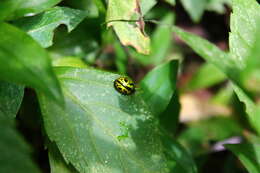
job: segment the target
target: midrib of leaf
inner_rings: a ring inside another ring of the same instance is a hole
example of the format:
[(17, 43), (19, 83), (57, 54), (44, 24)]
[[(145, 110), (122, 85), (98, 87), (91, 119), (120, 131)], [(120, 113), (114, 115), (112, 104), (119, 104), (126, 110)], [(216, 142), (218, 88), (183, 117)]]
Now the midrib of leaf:
[[(99, 127), (103, 128), (105, 133), (113, 138), (120, 147), (121, 151), (123, 151), (130, 157), (134, 160), (148, 173), (150, 173), (150, 172), (146, 167), (142, 166), (145, 165), (142, 161), (138, 159), (126, 150), (125, 149), (118, 141), (117, 137), (113, 135), (113, 133), (103, 125), (102, 121), (98, 120), (100, 119), (94, 118), (96, 117), (93, 112), (89, 110), (86, 106), (82, 105), (73, 94), (70, 94), (69, 90), (64, 87), (63, 87), (65, 95), (67, 95), (72, 101), (78, 105), (85, 111), (89, 113), (89, 114), (92, 118), (94, 120), (99, 124)], [(121, 111), (120, 111), (121, 113), (123, 112)], [(128, 116), (130, 115), (128, 114), (127, 114)]]

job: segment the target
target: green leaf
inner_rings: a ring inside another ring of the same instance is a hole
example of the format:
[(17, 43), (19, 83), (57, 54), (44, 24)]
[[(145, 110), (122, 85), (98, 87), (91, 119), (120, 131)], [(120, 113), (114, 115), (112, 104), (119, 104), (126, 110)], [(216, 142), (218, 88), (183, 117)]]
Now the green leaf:
[(257, 26), (257, 22), (260, 18), (260, 7), (258, 3), (254, 0), (233, 0), (233, 12), (231, 16), (231, 22), (230, 26), (231, 28), (231, 32), (229, 36), (229, 43), (230, 51), (233, 57), (238, 61), (240, 66), (245, 67), (246, 56), (247, 57), (248, 57), (253, 44), (255, 41), (255, 37)]
[(33, 39), (23, 32), (16, 28), (11, 25), (4, 23), (0, 23), (0, 72), (0, 79), (5, 79), (3, 80), (19, 83), (21, 83), (34, 88), (46, 94), (60, 102), (62, 102), (62, 97), (60, 89), (59, 84), (53, 72), (49, 58), (47, 52), (36, 43)]
[(171, 157), (177, 162), (172, 164), (174, 164), (173, 170), (172, 168), (171, 172), (182, 173), (198, 173), (197, 168), (189, 152), (186, 151), (185, 148), (178, 143), (167, 137), (163, 137), (163, 142), (167, 149), (166, 154)]
[(9, 18), (13, 19), (24, 16), (30, 14), (35, 13), (39, 13), (51, 7), (52, 7), (62, 1), (63, 0), (21, 0), (21, 2), (14, 12), (13, 13)]
[(260, 144), (258, 143), (244, 143), (240, 144), (232, 144), (224, 145), (235, 154), (243, 164), (249, 172), (250, 173), (260, 173), (260, 152), (259, 148)]
[(173, 27), (173, 31), (187, 44), (199, 55), (207, 61), (212, 64), (225, 74), (228, 77), (237, 83), (240, 83), (238, 77), (241, 71), (238, 67), (237, 62), (230, 56), (226, 53), (222, 51), (214, 45), (208, 41), (195, 35), (188, 32), (186, 32), (181, 29), (177, 27)]
[(16, 23), (17, 26), (28, 33), (30, 35), (40, 44), (45, 48), (50, 46), (54, 43), (52, 43), (55, 27), (56, 29), (59, 25), (64, 24), (67, 26), (69, 32), (73, 30), (86, 16), (86, 13), (83, 11), (69, 8), (65, 7), (55, 7), (39, 15), (34, 16), (20, 19)]
[(29, 147), (22, 138), (16, 131), (14, 127), (15, 127), (13, 121), (4, 117), (10, 117), (13, 115), (5, 115), (0, 111), (0, 129), (1, 127), (0, 134), (1, 138), (0, 143), (0, 150), (1, 154), (0, 161), (0, 172), (5, 173), (9, 173), (13, 172), (18, 173), (38, 173), (40, 172), (36, 166), (32, 161), (29, 154), (31, 152)]
[(195, 90), (209, 87), (221, 82), (225, 80), (226, 78), (226, 76), (217, 68), (211, 64), (205, 63), (207, 64), (202, 65), (199, 69), (192, 77), (192, 78), (187, 85), (188, 90)]
[[(107, 25), (108, 27), (112, 26), (120, 40), (123, 45), (127, 46), (129, 45), (134, 47), (139, 53), (148, 54), (149, 54), (150, 50), (150, 39), (146, 35), (144, 32), (144, 23), (142, 20), (142, 15), (140, 6), (139, 1), (127, 0), (122, 1), (114, 0), (109, 0), (108, 3), (107, 14), (106, 19)], [(132, 20), (138, 20), (138, 22), (129, 22)], [(117, 20), (122, 20), (120, 21), (115, 21)]]
[(51, 173), (77, 173), (79, 172), (75, 170), (75, 168), (70, 165), (67, 165), (61, 154), (58, 149), (56, 145), (54, 144), (48, 144), (48, 153), (50, 165), (51, 171)]
[(249, 120), (252, 126), (256, 129), (259, 134), (260, 132), (260, 116), (258, 116), (260, 112), (260, 108), (256, 106), (252, 99), (248, 96), (241, 86), (241, 81), (240, 83), (239, 76), (241, 75), (242, 69), (240, 69), (238, 64), (235, 62), (235, 59), (232, 59), (232, 56), (229, 56), (224, 52), (220, 50), (215, 46), (209, 42), (190, 33), (183, 31), (180, 29), (174, 26), (174, 30), (177, 34), (179, 36), (191, 47), (193, 48), (193, 50), (210, 63), (214, 65), (220, 70), (227, 76), (229, 77), (233, 84), (233, 88), (236, 93), (241, 101), (245, 103), (246, 107), (246, 111), (249, 116)]
[(159, 116), (158, 115), (163, 112), (169, 103), (176, 88), (176, 84), (178, 67), (178, 62), (177, 60), (173, 60), (171, 61), (166, 63), (159, 66), (158, 66), (146, 75), (145, 77), (141, 82), (142, 94), (143, 98), (155, 115)]
[(0, 83), (0, 111), (4, 113), (6, 115), (11, 116), (8, 118), (15, 118), (22, 101), (24, 93), (24, 87), (19, 85), (14, 84), (2, 81)]
[(5, 19), (5, 18), (9, 16), (18, 8), (20, 4), (23, 0), (1, 0), (0, 5), (0, 21)]
[(170, 101), (166, 108), (159, 116), (160, 120), (160, 124), (164, 129), (168, 131), (169, 134), (176, 134), (176, 132), (178, 128), (179, 122), (179, 118), (181, 106), (179, 100), (179, 96), (178, 91), (175, 90), (175, 91), (172, 96)]
[(85, 69), (62, 67), (55, 68), (58, 76), (65, 96), (65, 107), (61, 107), (51, 100), (39, 94), (39, 99), (44, 121), (45, 129), (51, 141), (55, 141), (65, 160), (70, 163), (80, 172), (84, 173), (117, 172), (139, 173), (150, 172), (169, 172), (160, 137), (156, 121), (147, 106), (143, 100), (139, 91), (130, 96), (125, 96), (116, 91), (113, 86), (114, 81), (119, 75), (92, 69)]
[(188, 13), (193, 21), (198, 22), (202, 16), (203, 13), (205, 9), (208, 2), (207, 0), (195, 0), (197, 1), (191, 0), (181, 0), (181, 2), (184, 8)]

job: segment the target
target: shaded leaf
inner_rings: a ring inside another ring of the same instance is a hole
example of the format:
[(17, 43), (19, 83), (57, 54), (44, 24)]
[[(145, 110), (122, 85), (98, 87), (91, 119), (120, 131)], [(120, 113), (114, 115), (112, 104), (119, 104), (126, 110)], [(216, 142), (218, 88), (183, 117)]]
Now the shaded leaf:
[(178, 128), (179, 122), (179, 118), (181, 106), (179, 100), (179, 96), (178, 91), (175, 90), (173, 94), (169, 103), (164, 111), (159, 115), (160, 123), (163, 128), (168, 131), (169, 134), (176, 134), (176, 132)]
[[(149, 54), (150, 50), (150, 39), (146, 35), (144, 32), (144, 23), (142, 18), (143, 16), (142, 15), (140, 6), (139, 1), (129, 0), (121, 1), (115, 0), (112, 0), (108, 1), (108, 6), (106, 19), (107, 25), (108, 27), (112, 26), (120, 40), (123, 45), (127, 46), (129, 45), (134, 47), (139, 53), (148, 54)], [(130, 21), (135, 20), (137, 20), (137, 22), (126, 22), (130, 20)], [(120, 21), (114, 21), (116, 20), (122, 20)]]
[(166, 63), (159, 66), (158, 66), (148, 73), (142, 81), (141, 80), (142, 93), (143, 98), (155, 115), (159, 116), (158, 115), (163, 112), (169, 103), (176, 88), (176, 84), (178, 67), (178, 62), (177, 60), (173, 60), (171, 61)]
[(55, 144), (48, 144), (48, 153), (50, 165), (51, 171), (51, 173), (79, 173), (71, 165), (67, 165), (61, 154)]
[(64, 108), (56, 104), (51, 100), (39, 94), (40, 103), (42, 110), (45, 128), (51, 141), (55, 141), (65, 160), (73, 165), (80, 172), (99, 172), (127, 172), (131, 173), (146, 172), (169, 172), (166, 159), (163, 153), (163, 147), (161, 143), (159, 132), (156, 121), (144, 102), (138, 90), (134, 95), (128, 96), (122, 95), (115, 90), (113, 86), (114, 80), (120, 76), (118, 75), (92, 69), (66, 68), (56, 68), (56, 72), (60, 80), (65, 97), (66, 107)]
[(171, 157), (177, 162), (172, 164), (174, 164), (174, 165), (171, 171), (171, 172), (188, 173), (197, 173), (197, 168), (189, 152), (187, 152), (183, 146), (182, 146), (177, 142), (172, 140), (172, 139), (165, 136), (165, 137), (162, 138), (164, 144), (167, 149), (168, 147), (166, 154)]
[(250, 173), (260, 173), (260, 149), (259, 151), (260, 144), (258, 143), (244, 143), (240, 144), (232, 144), (224, 145), (235, 154), (247, 169), (249, 172)]
[(8, 118), (15, 118), (22, 101), (24, 93), (24, 87), (19, 85), (14, 84), (2, 81), (0, 83), (0, 111), (4, 113), (6, 115), (11, 116)]
[(242, 129), (235, 120), (235, 119), (228, 117), (222, 117), (218, 116), (220, 117), (214, 117), (209, 119), (196, 122), (188, 124), (189, 128), (188, 128), (182, 132), (178, 138), (178, 142), (179, 141), (195, 155), (197, 155), (204, 154), (210, 150), (210, 142), (213, 141), (220, 141), (235, 136), (240, 136), (242, 133)]
[(25, 31), (30, 35), (40, 44), (45, 48), (50, 46), (54, 43), (52, 43), (55, 27), (56, 29), (59, 25), (64, 24), (67, 26), (69, 32), (73, 30), (86, 16), (86, 13), (83, 11), (69, 8), (65, 7), (55, 7), (39, 15), (34, 16), (20, 19), (16, 24), (18, 27)]
[(7, 115), (3, 114), (0, 110), (0, 129), (1, 127), (0, 134), (1, 138), (0, 143), (0, 150), (1, 154), (0, 159), (0, 172), (5, 173), (9, 173), (13, 172), (18, 173), (38, 173), (40, 172), (36, 166), (32, 161), (29, 154), (30, 154), (30, 148), (16, 131), (14, 128), (15, 127), (13, 121), (4, 117), (10, 117), (13, 115)]
[(0, 67), (0, 78), (5, 80), (14, 82), (21, 83), (34, 88), (41, 91), (55, 99), (60, 102), (62, 102), (62, 97), (58, 82), (52, 70), (50, 61), (47, 52), (42, 48), (30, 37), (23, 32), (16, 28), (11, 25), (4, 23), (0, 23)]

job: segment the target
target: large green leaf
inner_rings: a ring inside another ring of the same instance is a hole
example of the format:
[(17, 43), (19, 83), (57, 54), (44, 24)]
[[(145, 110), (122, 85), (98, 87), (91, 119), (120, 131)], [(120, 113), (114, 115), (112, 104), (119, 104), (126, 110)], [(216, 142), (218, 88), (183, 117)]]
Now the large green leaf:
[(171, 61), (163, 64), (159, 66), (158, 66), (146, 75), (145, 77), (141, 82), (142, 92), (143, 98), (155, 115), (158, 115), (163, 112), (169, 103), (176, 88), (176, 84), (178, 67), (178, 62), (177, 60), (173, 60)]
[(240, 144), (232, 144), (224, 145), (235, 154), (247, 169), (249, 172), (250, 173), (260, 173), (260, 149), (259, 151), (260, 144), (258, 143), (244, 143)]
[(21, 104), (24, 93), (24, 87), (19, 85), (14, 84), (1, 81), (0, 84), (0, 111), (4, 113), (12, 118), (14, 118), (16, 115)]
[(116, 91), (113, 86), (114, 81), (119, 75), (92, 69), (86, 69), (59, 67), (56, 72), (60, 80), (65, 98), (65, 107), (61, 107), (51, 100), (43, 95), (39, 94), (39, 99), (43, 115), (45, 129), (50, 139), (55, 141), (65, 160), (73, 165), (80, 172), (90, 173), (112, 172), (145, 173), (160, 172), (165, 173), (169, 172), (166, 159), (164, 155), (164, 149), (162, 145), (157, 123), (141, 96), (140, 90), (130, 96), (125, 96)]
[(63, 0), (21, 0), (21, 2), (14, 12), (8, 17), (14, 19), (15, 18), (24, 16), (28, 14), (37, 13), (41, 12), (57, 4)]
[[(130, 0), (126, 0), (122, 1), (116, 0), (109, 0), (108, 3), (107, 15), (106, 18), (107, 26), (113, 26), (113, 28), (118, 36), (122, 44), (126, 46), (129, 45), (134, 47), (139, 53), (148, 54), (149, 54), (150, 50), (150, 39), (146, 35), (144, 32), (144, 22), (142, 21), (142, 17), (141, 8), (139, 2), (140, 1)], [(130, 20), (138, 20), (138, 22), (126, 22)], [(120, 20), (122, 21), (117, 21)]]
[(67, 26), (69, 32), (73, 30), (86, 16), (86, 13), (83, 11), (69, 8), (65, 7), (55, 7), (39, 15), (34, 16), (20, 19), (16, 24), (17, 26), (25, 31), (30, 35), (44, 47), (48, 47), (52, 45), (52, 42), (54, 33), (54, 29), (58, 27), (59, 25), (64, 24)]
[(21, 83), (34, 88), (41, 91), (55, 99), (61, 101), (62, 97), (60, 89), (59, 84), (53, 72), (49, 58), (47, 52), (42, 48), (29, 36), (23, 32), (16, 28), (11, 25), (4, 23), (0, 23), (0, 72), (0, 78), (5, 80), (14, 82)]

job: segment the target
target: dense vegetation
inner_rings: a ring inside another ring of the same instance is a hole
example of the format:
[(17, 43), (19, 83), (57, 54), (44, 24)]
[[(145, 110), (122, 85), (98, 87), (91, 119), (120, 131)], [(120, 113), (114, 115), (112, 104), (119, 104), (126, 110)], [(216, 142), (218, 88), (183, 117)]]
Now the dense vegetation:
[[(257, 0), (110, 0), (0, 0), (0, 161), (0, 173), (36, 173), (41, 172), (64, 173), (76, 172), (81, 173), (211, 173), (215, 172), (220, 173), (241, 172), (260, 173), (260, 104), (260, 7)], [(128, 83), (119, 83), (128, 76)], [(131, 84), (131, 78), (135, 84), (135, 89)]]

